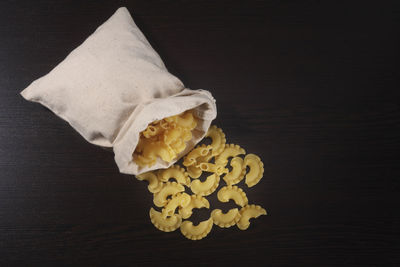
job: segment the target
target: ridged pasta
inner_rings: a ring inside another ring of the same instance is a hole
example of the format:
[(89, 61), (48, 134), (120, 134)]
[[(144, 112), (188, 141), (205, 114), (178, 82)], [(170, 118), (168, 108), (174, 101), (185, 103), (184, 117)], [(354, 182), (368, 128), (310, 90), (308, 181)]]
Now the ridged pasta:
[(196, 226), (195, 227), (191, 221), (185, 221), (181, 224), (180, 229), (182, 234), (187, 238), (193, 240), (199, 240), (203, 238), (208, 235), (211, 230), (213, 225), (213, 221), (211, 217), (207, 220), (201, 222)]
[(246, 169), (243, 162), (243, 159), (239, 157), (235, 157), (231, 159), (230, 165), (232, 168), (232, 170), (221, 178), (225, 181), (227, 185), (233, 185), (238, 183), (244, 178), (246, 171)]
[(172, 216), (175, 212), (175, 211), (178, 207), (182, 207), (183, 208), (188, 206), (191, 200), (191, 198), (188, 194), (184, 193), (178, 193), (171, 198), (162, 210), (162, 217), (165, 218), (168, 216)]
[(207, 132), (205, 136), (206, 137), (208, 137), (212, 139), (211, 148), (212, 146), (212, 154), (213, 156), (218, 155), (224, 150), (226, 142), (225, 134), (223, 133), (222, 129), (221, 129), (214, 125), (212, 125)]
[(222, 228), (227, 228), (232, 226), (236, 224), (239, 220), (241, 216), (238, 209), (234, 208), (235, 209), (230, 209), (227, 213), (223, 213), (221, 209), (216, 209), (211, 212), (211, 217), (213, 220), (214, 224), (215, 224)]
[(265, 209), (258, 205), (255, 205), (251, 204), (253, 205), (248, 205), (244, 207), (240, 210), (241, 217), (239, 221), (237, 223), (238, 228), (241, 230), (246, 230), (250, 225), (250, 219), (253, 218), (257, 218), (262, 215), (266, 215), (267, 213)]
[(166, 182), (170, 180), (170, 179), (174, 179), (179, 183), (188, 186), (190, 185), (190, 179), (187, 172), (182, 168), (177, 165), (173, 165), (167, 169), (161, 170), (157, 173), (159, 178), (162, 182)]
[(181, 218), (185, 219), (189, 218), (192, 214), (194, 208), (200, 209), (201, 208), (205, 208), (209, 209), (210, 207), (209, 201), (205, 198), (203, 196), (197, 195), (191, 195), (191, 199), (189, 204), (188, 206), (179, 208), (179, 214), (183, 217)]
[(231, 199), (238, 205), (242, 207), (243, 207), (248, 204), (248, 199), (244, 191), (240, 188), (236, 186), (224, 186), (218, 191), (217, 196), (218, 200), (222, 202), (227, 202)]
[(181, 226), (182, 219), (180, 215), (178, 214), (174, 214), (168, 218), (164, 218), (161, 213), (151, 208), (149, 213), (151, 222), (152, 222), (155, 227), (160, 230), (166, 232), (170, 232), (175, 230)]
[(216, 155), (215, 164), (219, 165), (223, 165), (225, 166), (228, 162), (228, 158), (233, 157), (235, 157), (241, 154), (245, 154), (246, 153), (245, 150), (238, 145), (232, 144), (226, 144), (224, 149), (217, 157)]
[(162, 207), (166, 205), (168, 201), (167, 198), (168, 196), (172, 196), (176, 194), (184, 191), (184, 186), (175, 182), (168, 182), (164, 184), (160, 191), (154, 194), (153, 200), (154, 204), (158, 207)]
[(255, 185), (260, 181), (263, 176), (264, 170), (264, 165), (260, 158), (257, 155), (253, 154), (247, 154), (244, 159), (244, 163), (245, 167), (249, 167), (250, 169), (245, 178), (245, 182), (249, 188)]
[(220, 178), (219, 176), (215, 174), (210, 174), (204, 182), (199, 181), (201, 180), (196, 180), (192, 181), (190, 188), (192, 192), (198, 195), (205, 196), (209, 195), (215, 191), (219, 184)]
[(152, 193), (156, 193), (160, 191), (163, 185), (156, 174), (152, 172), (147, 172), (136, 176), (137, 179), (142, 181), (144, 180), (148, 181), (148, 190)]
[(197, 158), (204, 156), (207, 156), (208, 152), (210, 151), (212, 147), (210, 146), (202, 145), (197, 147), (188, 153), (186, 157), (184, 158), (183, 165), (187, 167), (193, 165), (195, 165), (197, 162)]

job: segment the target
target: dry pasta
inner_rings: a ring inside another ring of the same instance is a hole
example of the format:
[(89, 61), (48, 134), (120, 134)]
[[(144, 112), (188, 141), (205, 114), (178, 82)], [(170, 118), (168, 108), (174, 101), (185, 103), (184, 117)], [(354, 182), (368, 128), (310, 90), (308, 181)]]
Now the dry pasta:
[(205, 196), (209, 195), (215, 191), (219, 184), (220, 178), (219, 176), (215, 174), (211, 174), (203, 183), (199, 180), (194, 180), (191, 184), (190, 188), (192, 192), (198, 195)]
[(245, 181), (245, 182), (249, 188), (255, 185), (260, 181), (263, 176), (264, 170), (264, 165), (261, 160), (257, 155), (253, 154), (249, 154), (245, 156), (244, 161), (244, 165), (249, 167), (250, 171), (246, 174)]
[(190, 221), (185, 221), (181, 224), (180, 229), (183, 235), (189, 239), (194, 240), (199, 240), (203, 238), (208, 235), (212, 228), (213, 224), (213, 220), (214, 219), (210, 218), (208, 220), (200, 222), (197, 226), (194, 226), (192, 222)]
[(227, 228), (232, 226), (236, 224), (239, 220), (241, 216), (238, 209), (234, 208), (235, 209), (230, 209), (227, 213), (223, 213), (221, 209), (216, 209), (211, 212), (211, 216), (213, 220), (214, 224), (215, 224), (222, 228)]
[(175, 230), (181, 226), (182, 219), (180, 215), (179, 214), (175, 214), (167, 218), (164, 218), (161, 213), (151, 208), (149, 213), (151, 221), (156, 228), (162, 231), (166, 232), (170, 232)]
[[(148, 180), (148, 189), (153, 195), (154, 205), (161, 208), (161, 212), (151, 208), (149, 213), (151, 221), (156, 228), (162, 231), (169, 232), (180, 228), (181, 233), (187, 238), (193, 240), (200, 240), (209, 234), (214, 224), (222, 228), (226, 228), (236, 225), (241, 230), (246, 230), (250, 225), (250, 220), (267, 214), (265, 209), (258, 205), (248, 204), (248, 199), (245, 192), (236, 185), (244, 179), (247, 186), (251, 187), (257, 184), (263, 176), (264, 170), (264, 165), (259, 157), (254, 154), (246, 154), (245, 150), (236, 144), (226, 144), (226, 137), (222, 130), (215, 126), (211, 126), (205, 136), (212, 139), (211, 145), (198, 145), (184, 157), (182, 164), (184, 168), (176, 164), (168, 168), (144, 173), (136, 176), (138, 180)], [(140, 166), (151, 166), (159, 158), (166, 161), (173, 159), (186, 148), (186, 142), (192, 138), (192, 130), (196, 127), (197, 122), (191, 111), (152, 122), (140, 135), (140, 140), (133, 157)], [(232, 208), (225, 213), (220, 209), (213, 209), (210, 213), (210, 218), (195, 225), (189, 220), (193, 213), (193, 209), (210, 208), (210, 203), (205, 197), (216, 191), (220, 182), (220, 175), (227, 184), (218, 190), (217, 199), (221, 202), (225, 203), (232, 199), (240, 208)], [(204, 172), (211, 173), (203, 182), (199, 179)], [(186, 194), (184, 185), (192, 191), (193, 195)], [(227, 167), (230, 158), (230, 172)], [(249, 170), (246, 175), (247, 167)]]
[(233, 185), (238, 183), (244, 178), (246, 171), (246, 169), (243, 162), (243, 159), (239, 157), (233, 157), (230, 163), (231, 168), (232, 166), (232, 171), (224, 175), (223, 179), (227, 184), (228, 185)]
[(265, 209), (258, 205), (247, 205), (240, 210), (241, 217), (239, 221), (237, 223), (238, 228), (241, 230), (246, 230), (250, 225), (250, 221), (248, 221), (252, 218), (257, 218), (262, 215), (266, 215), (267, 213)]
[(184, 186), (175, 182), (168, 182), (163, 185), (163, 186), (160, 191), (154, 194), (153, 200), (154, 204), (158, 207), (163, 207), (168, 202), (167, 197), (172, 196), (176, 194), (184, 191)]
[(195, 195), (191, 195), (191, 199), (189, 204), (188, 206), (179, 208), (179, 214), (183, 217), (181, 218), (185, 219), (189, 218), (192, 214), (194, 208), (200, 209), (201, 208), (205, 208), (209, 209), (210, 207), (209, 201), (205, 198), (203, 196)]
[(242, 207), (243, 207), (248, 204), (248, 199), (244, 191), (240, 188), (236, 186), (225, 186), (219, 190), (217, 194), (218, 200), (222, 202), (228, 202), (231, 198), (238, 205)]

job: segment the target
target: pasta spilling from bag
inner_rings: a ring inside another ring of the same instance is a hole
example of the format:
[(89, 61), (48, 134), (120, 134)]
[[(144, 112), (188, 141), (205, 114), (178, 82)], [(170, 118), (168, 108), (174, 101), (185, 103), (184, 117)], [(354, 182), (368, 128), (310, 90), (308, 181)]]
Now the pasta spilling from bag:
[[(250, 204), (247, 195), (238, 185), (243, 179), (248, 187), (252, 187), (259, 183), (264, 174), (264, 165), (259, 157), (254, 154), (246, 154), (245, 150), (236, 144), (226, 144), (226, 137), (221, 129), (212, 125), (204, 137), (212, 139), (210, 145), (200, 144), (185, 155), (181, 167), (177, 164), (165, 169), (143, 173), (136, 176), (139, 180), (149, 181), (148, 190), (154, 194), (154, 204), (160, 211), (152, 207), (149, 214), (151, 221), (156, 228), (165, 232), (170, 232), (179, 229), (186, 238), (193, 240), (201, 240), (211, 232), (213, 225), (223, 228), (228, 228), (236, 225), (241, 231), (250, 228), (250, 219), (254, 219), (267, 214), (265, 209), (258, 205)], [(175, 137), (184, 140), (182, 136), (186, 134), (181, 131), (174, 133), (174, 138), (166, 136), (166, 131), (156, 126), (161, 124), (168, 125), (167, 129), (178, 127), (185, 128), (188, 133), (195, 123), (190, 121), (190, 113), (186, 112), (177, 116), (166, 118), (161, 121), (157, 121), (149, 125), (141, 134), (143, 149), (144, 151), (147, 140), (152, 138), (157, 142), (164, 141), (163, 145), (171, 144)], [(232, 200), (237, 207), (224, 212), (220, 209), (213, 209), (207, 219), (195, 224), (190, 220), (194, 209), (204, 208), (210, 211), (210, 202), (205, 198), (213, 193), (217, 191), (217, 198), (220, 203), (226, 203)], [(225, 185), (218, 189), (221, 179), (225, 181)], [(208, 173), (203, 181), (199, 180), (203, 173)], [(142, 162), (151, 162), (155, 159), (147, 159)], [(179, 124), (179, 119), (183, 119), (184, 123)], [(160, 152), (153, 153), (161, 157)], [(146, 149), (151, 149), (155, 146), (150, 146)], [(137, 157), (142, 154), (138, 151)], [(163, 148), (157, 147), (158, 151)], [(231, 171), (227, 168), (229, 164)]]
[(192, 111), (188, 110), (180, 114), (168, 117), (161, 120), (155, 121), (148, 125), (146, 129), (140, 133), (139, 141), (133, 154), (134, 161), (141, 167), (150, 167), (155, 164), (158, 157), (169, 163), (177, 158), (178, 154), (179, 154), (186, 149), (186, 142), (192, 139), (192, 131), (197, 125), (197, 120), (194, 116)]

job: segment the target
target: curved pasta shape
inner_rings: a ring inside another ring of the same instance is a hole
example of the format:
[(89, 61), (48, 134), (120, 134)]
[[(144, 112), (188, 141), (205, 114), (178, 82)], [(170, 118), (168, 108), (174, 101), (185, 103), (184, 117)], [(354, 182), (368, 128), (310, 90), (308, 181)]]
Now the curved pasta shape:
[(184, 193), (179, 193), (174, 196), (173, 196), (171, 200), (169, 200), (165, 207), (162, 210), (162, 217), (165, 218), (168, 216), (172, 216), (175, 212), (175, 211), (178, 207), (182, 207), (183, 208), (188, 206), (191, 200), (191, 198), (188, 194)]
[(228, 158), (233, 157), (235, 157), (241, 154), (245, 154), (246, 153), (245, 150), (238, 145), (232, 144), (226, 144), (224, 149), (217, 157), (216, 155), (215, 164), (219, 165), (223, 165), (225, 166), (228, 162)]
[(170, 144), (171, 148), (173, 149), (176, 154), (178, 154), (182, 152), (186, 147), (186, 143), (181, 139), (179, 139), (174, 142)]
[(176, 156), (176, 154), (171, 147), (170, 147), (163, 142), (159, 141), (155, 142), (151, 142), (147, 144), (146, 145), (143, 149), (142, 155), (138, 155), (141, 156), (147, 159), (154, 159), (155, 162), (157, 156), (158, 156), (163, 160), (167, 162), (169, 162), (173, 160)]
[(220, 178), (219, 176), (215, 174), (210, 174), (204, 182), (199, 181), (201, 180), (193, 180), (190, 187), (192, 192), (198, 195), (205, 196), (209, 195), (215, 191), (219, 184)]
[(255, 185), (260, 181), (263, 176), (264, 170), (264, 165), (260, 158), (257, 155), (253, 154), (247, 154), (244, 159), (244, 163), (245, 167), (249, 167), (250, 169), (245, 178), (245, 182), (249, 188)]
[(214, 219), (210, 218), (208, 220), (200, 222), (197, 226), (194, 226), (192, 222), (190, 221), (185, 221), (181, 224), (180, 229), (183, 235), (187, 238), (193, 240), (199, 240), (203, 238), (208, 235), (212, 228), (213, 224), (213, 220)]
[(248, 221), (252, 218), (257, 218), (262, 215), (266, 215), (267, 213), (265, 209), (258, 205), (255, 205), (251, 204), (253, 205), (248, 205), (244, 207), (240, 210), (241, 217), (239, 221), (237, 223), (238, 228), (241, 230), (246, 230), (250, 225), (250, 221)]
[(166, 205), (168, 201), (167, 197), (172, 195), (172, 196), (176, 194), (184, 191), (184, 186), (175, 182), (168, 182), (163, 185), (163, 186), (160, 191), (154, 194), (153, 200), (154, 204), (158, 207), (162, 207)]
[(168, 145), (176, 141), (181, 137), (183, 130), (181, 127), (174, 127), (176, 128), (172, 128), (165, 130), (164, 135), (164, 143)]
[(183, 165), (187, 167), (195, 164), (197, 159), (198, 158), (202, 156), (207, 156), (208, 152), (210, 151), (212, 147), (210, 146), (202, 145), (197, 147), (188, 153), (186, 157), (184, 158)]
[(236, 224), (239, 220), (241, 216), (240, 211), (236, 208), (232, 209), (230, 209), (227, 213), (223, 213), (222, 210), (218, 209), (214, 209), (211, 213), (211, 217), (213, 220), (214, 224), (215, 224), (222, 228), (227, 228), (232, 226)]
[(229, 170), (223, 166), (218, 165), (206, 162), (203, 162), (198, 165), (198, 167), (203, 171), (212, 172), (218, 174), (216, 175), (221, 175), (225, 173), (228, 173)]
[(182, 219), (180, 215), (178, 214), (174, 214), (170, 217), (166, 218), (163, 218), (162, 213), (157, 211), (152, 208), (151, 208), (149, 213), (151, 221), (156, 228), (162, 231), (166, 232), (170, 232), (175, 230), (181, 226)]
[(159, 181), (158, 176), (152, 172), (151, 171), (149, 172), (143, 173), (139, 175), (136, 176), (137, 179), (141, 181), (145, 180), (148, 181), (148, 190), (152, 193), (156, 193), (160, 191), (163, 185), (161, 181)]
[(196, 179), (200, 177), (202, 173), (201, 169), (199, 167), (192, 165), (187, 167), (187, 172), (189, 176), (193, 179)]
[(165, 182), (172, 178), (176, 180), (179, 183), (188, 186), (190, 185), (190, 179), (187, 172), (182, 168), (177, 165), (173, 165), (167, 169), (161, 170), (159, 172), (159, 177), (160, 181)]
[(213, 156), (218, 155), (224, 150), (226, 142), (226, 138), (225, 135), (221, 129), (214, 125), (212, 125), (208, 130), (205, 136), (211, 138), (212, 140), (211, 147), (212, 145), (212, 154)]
[(208, 200), (205, 198), (201, 196), (197, 195), (191, 195), (191, 199), (189, 204), (188, 206), (179, 208), (179, 214), (183, 217), (181, 218), (185, 219), (189, 218), (192, 214), (194, 208), (200, 209), (201, 208), (205, 208), (209, 209), (210, 205)]
[(244, 177), (246, 172), (246, 168), (244, 166), (243, 159), (239, 157), (233, 157), (230, 163), (231, 168), (232, 166), (232, 171), (226, 174), (223, 178), (227, 185), (233, 185), (239, 183)]
[(238, 205), (242, 207), (246, 206), (248, 203), (248, 199), (244, 191), (240, 188), (236, 186), (232, 186), (228, 185), (230, 186), (225, 186), (220, 189), (217, 194), (217, 197), (219, 201), (224, 202), (228, 202), (231, 198)]
[(158, 125), (148, 125), (148, 126), (145, 131), (142, 132), (143, 136), (147, 138), (150, 138), (157, 135), (161, 133), (164, 129), (163, 129)]
[(192, 111), (187, 111), (182, 114), (181, 114), (176, 117), (176, 124), (179, 126), (186, 128), (190, 130), (194, 129), (197, 125), (196, 119), (194, 117)]

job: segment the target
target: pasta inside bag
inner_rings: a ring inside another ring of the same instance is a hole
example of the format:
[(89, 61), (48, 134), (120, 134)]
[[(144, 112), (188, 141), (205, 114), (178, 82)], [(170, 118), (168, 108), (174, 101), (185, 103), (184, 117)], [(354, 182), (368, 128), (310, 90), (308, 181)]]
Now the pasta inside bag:
[[(65, 59), (46, 75), (32, 82), (21, 94), (26, 100), (40, 103), (65, 120), (89, 142), (93, 144), (105, 147), (112, 147), (115, 154), (115, 160), (119, 168), (120, 172), (135, 175), (152, 170), (169, 167), (194, 147), (204, 136), (217, 113), (215, 101), (210, 92), (201, 89), (193, 90), (186, 88), (181, 81), (167, 70), (163, 62), (134, 22), (128, 11), (125, 7), (121, 7), (103, 24), (78, 47), (69, 54)], [(139, 166), (133, 159), (133, 153), (138, 143), (140, 134), (152, 122), (183, 113), (190, 109), (198, 124), (192, 131), (192, 138), (186, 142), (186, 148), (171, 162), (162, 161), (159, 156), (153, 166)]]

